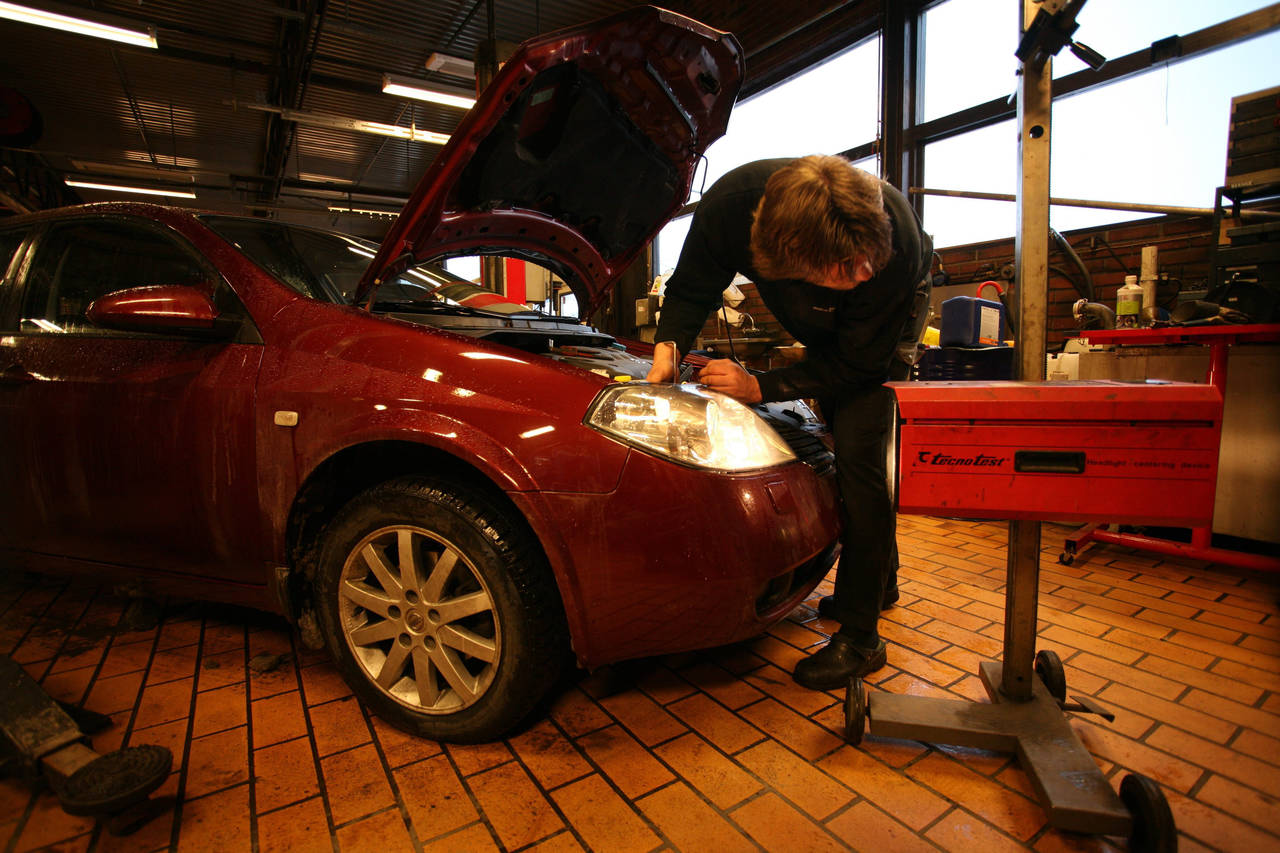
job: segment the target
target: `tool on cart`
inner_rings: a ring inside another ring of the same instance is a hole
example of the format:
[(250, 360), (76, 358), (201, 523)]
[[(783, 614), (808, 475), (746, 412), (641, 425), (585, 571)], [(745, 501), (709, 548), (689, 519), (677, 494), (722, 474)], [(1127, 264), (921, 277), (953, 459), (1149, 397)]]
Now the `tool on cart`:
[(6, 655), (0, 655), (0, 748), (6, 769), (15, 768), (30, 780), (47, 782), (67, 814), (100, 818), (113, 835), (127, 835), (172, 805), (172, 798), (149, 800), (149, 796), (167, 777), (173, 764), (169, 748), (151, 745), (128, 747), (100, 755), (87, 745), (86, 730), (109, 726), (109, 718), (60, 705), (47, 695), (21, 667)]

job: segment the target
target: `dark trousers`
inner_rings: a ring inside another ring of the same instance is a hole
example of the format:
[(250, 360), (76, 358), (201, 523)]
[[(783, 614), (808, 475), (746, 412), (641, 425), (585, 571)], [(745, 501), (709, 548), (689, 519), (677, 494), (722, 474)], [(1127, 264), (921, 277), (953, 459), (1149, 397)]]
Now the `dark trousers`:
[(838, 487), (842, 500), (842, 553), (838, 565), (834, 595), (836, 610), (843, 631), (861, 644), (876, 639), (881, 601), (886, 592), (896, 588), (898, 563), (896, 539), (896, 518), (887, 481), (886, 457), (894, 403), (890, 389), (878, 386), (870, 390), (836, 400), (822, 402), (821, 409), (834, 438)]

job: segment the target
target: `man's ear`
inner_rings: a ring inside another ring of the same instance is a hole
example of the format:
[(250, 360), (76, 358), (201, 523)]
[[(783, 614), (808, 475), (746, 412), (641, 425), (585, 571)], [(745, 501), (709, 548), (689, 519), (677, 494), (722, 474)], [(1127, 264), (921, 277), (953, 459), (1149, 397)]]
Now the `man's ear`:
[(874, 276), (874, 271), (869, 261), (864, 256), (861, 261), (856, 267), (854, 279), (856, 283), (860, 284), (867, 281)]

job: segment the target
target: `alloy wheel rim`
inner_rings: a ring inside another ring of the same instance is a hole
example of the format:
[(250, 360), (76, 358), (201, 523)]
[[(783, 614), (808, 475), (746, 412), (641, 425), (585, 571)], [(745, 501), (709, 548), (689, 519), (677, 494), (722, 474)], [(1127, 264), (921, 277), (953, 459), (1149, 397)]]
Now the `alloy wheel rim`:
[(456, 712), (476, 703), (491, 687), (501, 659), (501, 627), (490, 590), (476, 568), (456, 546), (436, 534), (419, 527), (400, 525), (373, 531), (352, 549), (344, 565), (338, 588), (340, 625), (349, 649), (372, 683), (400, 704), (418, 713), (439, 714)]

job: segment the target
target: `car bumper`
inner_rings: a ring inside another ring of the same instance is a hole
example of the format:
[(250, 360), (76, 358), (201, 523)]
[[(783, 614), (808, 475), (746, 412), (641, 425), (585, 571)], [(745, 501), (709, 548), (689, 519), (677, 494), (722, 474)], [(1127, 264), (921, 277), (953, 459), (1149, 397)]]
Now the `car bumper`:
[(839, 530), (838, 497), (833, 476), (820, 476), (802, 462), (753, 474), (727, 475), (682, 467), (639, 452), (630, 453), (617, 489), (610, 494), (542, 493), (511, 497), (537, 509), (545, 523), (534, 525), (544, 542), (555, 541), (547, 550), (564, 596), (576, 654), (584, 666), (731, 643), (759, 634), (790, 611), (821, 580), (837, 555)]

